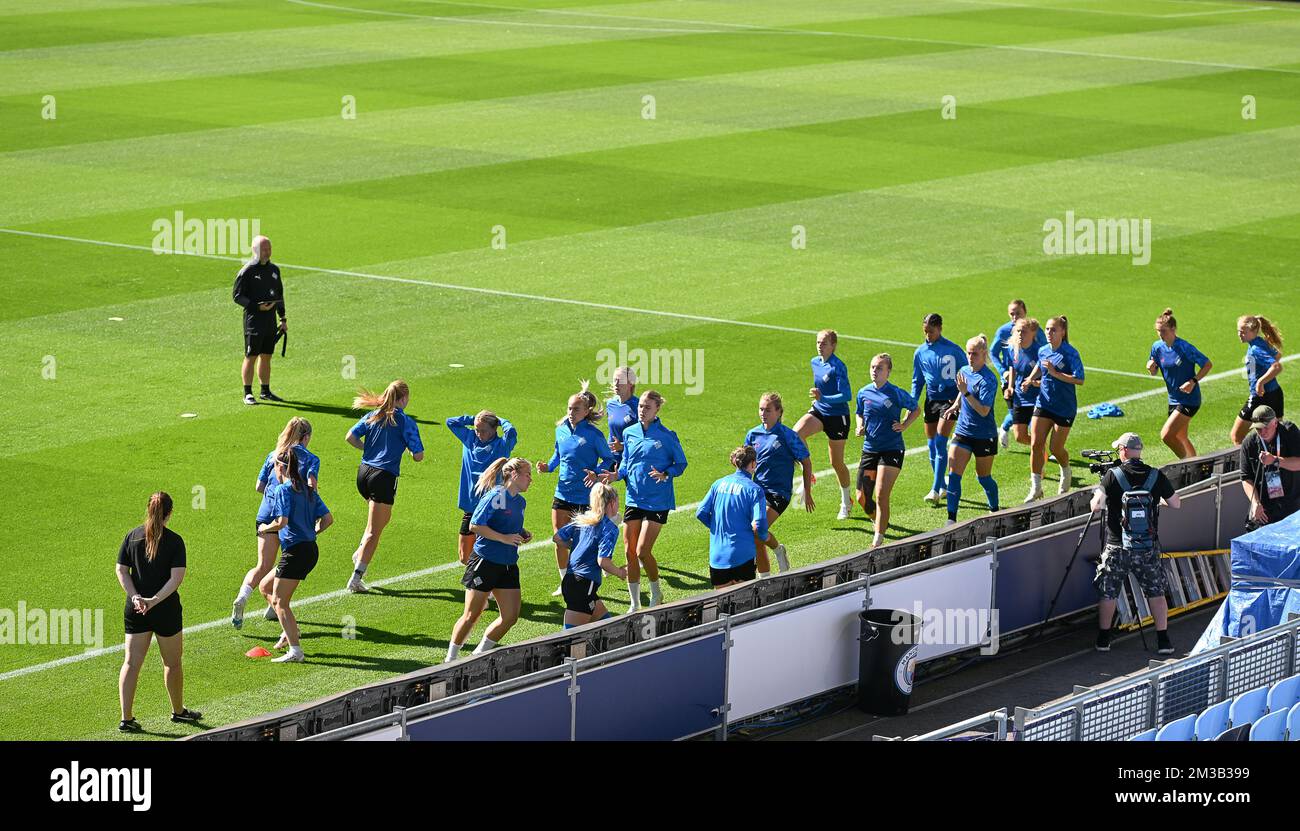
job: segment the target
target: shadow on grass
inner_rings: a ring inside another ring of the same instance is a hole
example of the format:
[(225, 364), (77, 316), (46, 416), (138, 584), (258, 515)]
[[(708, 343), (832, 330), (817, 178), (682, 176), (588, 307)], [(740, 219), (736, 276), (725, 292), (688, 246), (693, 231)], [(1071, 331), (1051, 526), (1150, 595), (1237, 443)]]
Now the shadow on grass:
[[(341, 416), (359, 419), (364, 412), (347, 406), (331, 405), (318, 402), (302, 401), (297, 401), (285, 399), (281, 402), (258, 401), (260, 406), (289, 409), (298, 411)], [(436, 420), (419, 418), (410, 416), (418, 425), (437, 425), (442, 423)]]
[[(661, 579), (673, 588), (685, 591), (708, 591), (712, 589), (712, 584), (707, 576), (668, 567), (661, 564), (659, 568)], [(669, 577), (664, 575), (674, 575)]]

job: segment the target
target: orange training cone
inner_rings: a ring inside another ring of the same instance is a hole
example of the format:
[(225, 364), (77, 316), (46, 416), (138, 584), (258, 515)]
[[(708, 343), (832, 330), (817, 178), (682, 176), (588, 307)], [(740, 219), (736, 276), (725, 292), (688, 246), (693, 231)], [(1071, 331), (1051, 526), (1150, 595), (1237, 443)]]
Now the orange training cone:
[(262, 658), (269, 657), (273, 654), (262, 646), (257, 646), (246, 652), (246, 656), (250, 658)]

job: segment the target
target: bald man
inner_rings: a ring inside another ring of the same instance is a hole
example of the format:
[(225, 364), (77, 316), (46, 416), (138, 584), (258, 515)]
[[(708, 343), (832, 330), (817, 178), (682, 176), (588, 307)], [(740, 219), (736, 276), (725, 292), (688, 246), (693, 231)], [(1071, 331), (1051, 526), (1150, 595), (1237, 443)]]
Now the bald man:
[(257, 236), (252, 242), (252, 257), (237, 274), (233, 290), (233, 301), (244, 309), (245, 354), (241, 369), (245, 404), (254, 406), (257, 402), (252, 393), (253, 364), (258, 363), (258, 374), (261, 385), (260, 396), (262, 400), (277, 402), (283, 401), (270, 390), (270, 365), (278, 332), (287, 332), (283, 287), (279, 268), (270, 262), (272, 243), (266, 236)]

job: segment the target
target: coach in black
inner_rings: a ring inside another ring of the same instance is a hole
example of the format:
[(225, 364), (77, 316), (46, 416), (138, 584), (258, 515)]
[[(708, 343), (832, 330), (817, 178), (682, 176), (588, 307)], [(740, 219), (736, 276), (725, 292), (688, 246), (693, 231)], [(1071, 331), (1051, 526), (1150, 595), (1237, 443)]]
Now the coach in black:
[(1272, 407), (1261, 405), (1252, 411), (1252, 430), (1243, 441), (1240, 452), (1241, 484), (1250, 502), (1246, 524), (1247, 530), (1253, 530), (1263, 525), (1280, 521), (1300, 509), (1300, 427), (1277, 417)]
[(258, 403), (252, 394), (252, 381), (254, 364), (260, 358), (258, 373), (261, 385), (260, 398), (269, 401), (283, 401), (270, 390), (270, 366), (275, 344), (280, 333), (287, 333), (287, 327), (283, 287), (279, 268), (270, 261), (272, 247), (269, 238), (257, 235), (252, 244), (253, 258), (241, 268), (236, 277), (233, 290), (233, 301), (244, 309), (245, 354), (242, 366), (242, 378), (245, 404), (252, 405)]

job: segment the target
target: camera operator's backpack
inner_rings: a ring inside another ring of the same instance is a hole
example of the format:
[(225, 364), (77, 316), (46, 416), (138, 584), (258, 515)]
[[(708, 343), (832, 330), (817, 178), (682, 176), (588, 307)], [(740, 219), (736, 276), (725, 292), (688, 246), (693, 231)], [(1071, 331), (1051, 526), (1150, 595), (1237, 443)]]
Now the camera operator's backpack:
[(1153, 468), (1140, 488), (1134, 489), (1122, 469), (1117, 467), (1114, 471), (1116, 479), (1124, 490), (1121, 499), (1120, 523), (1123, 548), (1132, 552), (1141, 554), (1151, 552), (1155, 546), (1157, 501), (1151, 490), (1155, 485), (1159, 471)]

